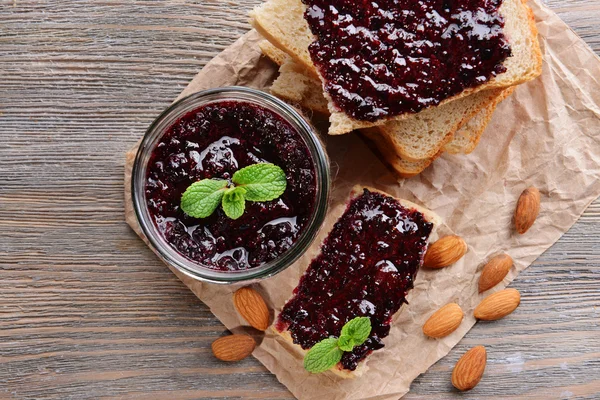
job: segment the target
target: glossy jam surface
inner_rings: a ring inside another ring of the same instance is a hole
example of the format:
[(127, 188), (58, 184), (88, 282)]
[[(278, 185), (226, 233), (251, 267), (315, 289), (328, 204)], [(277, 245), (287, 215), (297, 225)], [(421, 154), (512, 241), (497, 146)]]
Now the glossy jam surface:
[(421, 264), (433, 226), (420, 212), (403, 207), (393, 198), (366, 190), (363, 194), (352, 200), (345, 212), (335, 225), (324, 242), (319, 256), (313, 260), (294, 291), (294, 296), (284, 307), (278, 318), (276, 327), (280, 331), (288, 330), (296, 344), (307, 350), (321, 340), (331, 336), (338, 337), (344, 324), (357, 316), (370, 316), (372, 327), (371, 335), (363, 345), (355, 347), (353, 351), (344, 353), (341, 364), (344, 369), (354, 370), (359, 362), (372, 352), (385, 346), (381, 340), (389, 334), (392, 317), (406, 301), (406, 294), (412, 288), (416, 273)]
[(498, 11), (503, 0), (302, 0), (307, 6), (305, 17), (316, 39), (309, 48), (312, 59), (326, 81), (325, 88), (338, 108), (356, 119), (371, 121), (408, 112), (417, 112), (424, 108), (433, 106), (467, 88), (483, 84), (506, 69), (502, 63), (512, 52), (503, 32), (504, 20)]
[[(147, 168), (146, 195), (148, 209), (159, 231), (170, 245), (187, 258), (209, 268), (223, 271), (248, 269), (259, 266), (280, 256), (294, 244), (312, 215), (316, 199), (316, 172), (311, 154), (301, 135), (289, 122), (270, 110), (250, 103), (233, 101), (221, 101), (203, 106), (181, 117), (169, 127), (152, 152)], [(286, 172), (287, 186), (285, 193), (278, 199), (268, 202), (246, 202), (246, 212), (237, 220), (228, 219), (220, 206), (209, 218), (197, 219), (185, 215), (179, 206), (182, 194), (191, 183), (207, 178), (230, 179), (236, 170), (260, 162), (269, 162), (279, 166)]]

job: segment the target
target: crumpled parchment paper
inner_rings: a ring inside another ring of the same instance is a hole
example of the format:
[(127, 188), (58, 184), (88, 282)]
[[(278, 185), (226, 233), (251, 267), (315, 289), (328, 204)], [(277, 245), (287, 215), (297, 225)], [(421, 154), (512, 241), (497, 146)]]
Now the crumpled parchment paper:
[[(475, 323), (471, 312), (484, 296), (503, 288), (564, 234), (578, 219), (589, 204), (600, 195), (600, 61), (593, 51), (552, 12), (536, 1), (530, 1), (537, 19), (544, 59), (543, 74), (539, 79), (519, 87), (511, 97), (500, 105), (475, 152), (467, 156), (443, 156), (429, 169), (418, 177), (397, 182), (357, 136), (324, 137), (335, 174), (329, 214), (319, 235), (306, 255), (284, 272), (255, 286), (265, 297), (272, 310), (280, 310), (335, 220), (343, 212), (348, 194), (355, 184), (374, 186), (396, 196), (422, 204), (440, 215), (447, 225), (440, 232), (447, 235), (450, 228), (465, 239), (469, 246), (468, 254), (455, 265), (441, 270), (421, 270), (405, 305), (396, 317), (385, 348), (372, 354), (368, 360), (369, 369), (361, 378), (344, 380), (328, 374), (312, 375), (303, 370), (302, 360), (289, 351), (289, 345), (269, 332), (253, 353), (296, 397), (303, 399), (397, 399), (408, 391), (413, 380), (450, 351)], [(257, 43), (260, 39), (256, 31), (250, 31), (205, 66), (182, 93), (180, 97), (208, 88), (238, 84), (265, 90), (277, 74), (277, 68), (261, 56)], [(239, 286), (221, 286), (199, 283), (173, 270), (176, 275), (205, 303), (227, 328), (236, 331), (247, 325), (236, 312), (232, 303), (232, 294)], [(458, 330), (442, 340), (427, 339), (421, 332), (422, 325), (435, 310), (451, 301), (460, 304), (467, 315)], [(541, 214), (531, 230), (523, 236), (515, 234), (512, 221), (515, 204), (521, 192), (531, 184), (540, 189), (542, 196)], [(487, 259), (500, 252), (508, 252), (516, 264), (502, 284), (481, 296), (477, 290), (479, 272)], [(136, 148), (127, 153), (125, 179), (127, 223), (142, 237), (133, 212), (129, 190), (131, 168)]]

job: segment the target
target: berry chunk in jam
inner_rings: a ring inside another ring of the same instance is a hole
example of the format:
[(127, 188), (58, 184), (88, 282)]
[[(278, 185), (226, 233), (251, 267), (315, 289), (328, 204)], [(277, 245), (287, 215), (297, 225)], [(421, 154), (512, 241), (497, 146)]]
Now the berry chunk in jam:
[(438, 104), (444, 100), (460, 93), (465, 89), (484, 84), (496, 75), (506, 71), (503, 63), (511, 54), (511, 48), (504, 34), (504, 19), (499, 11), (503, 0), (303, 0), (307, 7), (305, 18), (316, 40), (308, 47), (312, 59), (325, 81), (325, 89), (339, 109), (355, 119), (372, 121), (405, 113), (413, 113)]
[[(200, 107), (182, 116), (169, 127), (153, 150), (147, 168), (145, 191), (148, 210), (156, 227), (167, 242), (183, 256), (208, 268), (225, 271), (254, 268), (276, 259), (292, 247), (308, 223), (314, 210), (316, 199), (316, 172), (312, 156), (300, 133), (286, 120), (271, 110), (255, 104), (241, 101), (217, 101)], [(186, 215), (180, 208), (181, 195), (192, 183), (204, 179), (230, 179), (237, 170), (261, 162), (272, 163), (282, 168), (286, 174), (287, 188), (282, 196), (270, 202), (247, 202), (244, 214), (236, 220), (228, 218), (220, 206), (209, 218), (197, 219)]]
[(389, 334), (392, 317), (406, 301), (406, 295), (412, 287), (417, 271), (422, 263), (433, 224), (418, 211), (404, 207), (392, 197), (365, 189), (363, 193), (351, 200), (345, 212), (336, 223), (321, 247), (321, 252), (311, 263), (294, 291), (294, 295), (283, 308), (277, 319), (276, 328), (279, 332), (287, 331), (291, 334), (293, 341), (304, 349), (309, 349), (321, 340), (332, 336), (339, 337), (343, 325), (355, 317), (363, 316), (371, 318), (372, 331), (365, 343), (344, 354), (341, 361), (342, 368), (353, 371), (361, 361), (373, 351), (384, 347), (382, 340)]

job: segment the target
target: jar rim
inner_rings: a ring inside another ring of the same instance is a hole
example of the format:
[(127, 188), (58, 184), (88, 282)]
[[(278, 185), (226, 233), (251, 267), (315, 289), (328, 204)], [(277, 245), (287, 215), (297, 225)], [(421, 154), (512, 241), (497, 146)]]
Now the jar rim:
[[(132, 200), (137, 221), (150, 245), (163, 261), (185, 275), (194, 279), (211, 283), (226, 284), (244, 282), (268, 278), (284, 270), (295, 262), (308, 248), (316, 236), (323, 222), (327, 210), (330, 187), (330, 169), (327, 154), (317, 134), (310, 124), (291, 106), (277, 98), (260, 90), (237, 86), (231, 86), (202, 91), (192, 94), (173, 103), (154, 120), (147, 130), (138, 148), (132, 170), (131, 189)], [(174, 249), (157, 229), (149, 213), (146, 200), (145, 185), (148, 159), (158, 141), (165, 133), (169, 126), (184, 114), (206, 104), (228, 100), (247, 102), (267, 108), (281, 116), (296, 129), (304, 141), (313, 159), (316, 175), (316, 191), (315, 206), (309, 221), (300, 235), (290, 248), (277, 258), (259, 266), (238, 271), (222, 271), (206, 267), (187, 258)]]

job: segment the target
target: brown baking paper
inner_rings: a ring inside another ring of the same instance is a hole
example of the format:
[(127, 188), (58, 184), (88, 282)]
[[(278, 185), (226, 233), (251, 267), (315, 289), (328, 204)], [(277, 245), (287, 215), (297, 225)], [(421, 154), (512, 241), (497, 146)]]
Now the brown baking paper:
[[(515, 266), (496, 291), (502, 289), (556, 241), (575, 223), (586, 208), (600, 193), (600, 61), (590, 48), (553, 13), (539, 3), (529, 1), (536, 14), (544, 59), (543, 74), (539, 79), (519, 87), (511, 97), (500, 105), (477, 150), (469, 156), (443, 156), (428, 170), (416, 178), (397, 182), (355, 134), (324, 138), (336, 174), (329, 213), (319, 235), (306, 255), (283, 273), (254, 285), (265, 297), (270, 307), (277, 312), (286, 301), (335, 220), (343, 211), (345, 201), (352, 186), (357, 183), (376, 187), (392, 194), (424, 205), (440, 215), (449, 227), (464, 238), (470, 247), (467, 255), (453, 266), (437, 271), (420, 270), (408, 300), (395, 319), (384, 349), (374, 352), (368, 359), (369, 370), (360, 378), (344, 380), (329, 374), (312, 375), (303, 370), (301, 359), (288, 349), (290, 345), (268, 332), (253, 354), (297, 397), (303, 399), (397, 399), (407, 393), (413, 380), (450, 351), (475, 323), (472, 312), (483, 296), (478, 294), (477, 283), (482, 263), (493, 255), (505, 251), (515, 259)], [(258, 34), (252, 30), (207, 64), (179, 97), (204, 89), (230, 85), (242, 85), (265, 90), (276, 75), (276, 67), (262, 57), (257, 46)], [(232, 294), (238, 286), (219, 286), (197, 282), (173, 270), (176, 275), (204, 302), (226, 327), (233, 331), (243, 330), (245, 323), (233, 309)], [(422, 323), (437, 309), (450, 301), (458, 302), (467, 315), (457, 331), (442, 340), (427, 339), (421, 332)], [(512, 220), (515, 204), (521, 192), (531, 184), (540, 189), (542, 196), (541, 214), (531, 230), (521, 237), (514, 232)], [(127, 222), (141, 236), (132, 208), (129, 184), (135, 148), (127, 156), (125, 177)], [(442, 235), (450, 231), (442, 226)]]

